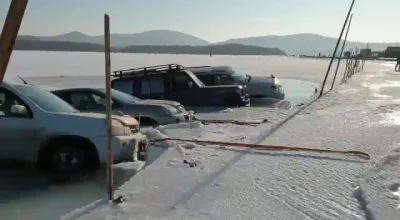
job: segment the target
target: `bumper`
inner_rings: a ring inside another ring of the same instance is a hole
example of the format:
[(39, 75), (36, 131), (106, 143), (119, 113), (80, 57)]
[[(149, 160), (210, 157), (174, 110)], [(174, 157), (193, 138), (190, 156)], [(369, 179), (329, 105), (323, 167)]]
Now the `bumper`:
[[(112, 141), (113, 159), (114, 163), (117, 163), (125, 161), (136, 161), (139, 159), (143, 159), (143, 156), (145, 156), (148, 141), (146, 136), (139, 132), (139, 133), (134, 134), (127, 136), (113, 136)], [(106, 163), (108, 159), (107, 139), (106, 135), (101, 137), (93, 138), (92, 141), (95, 145), (97, 149), (99, 155), (99, 159), (100, 163)]]
[(285, 93), (281, 85), (279, 85), (275, 87), (277, 88), (265, 88), (253, 89), (253, 90), (249, 92), (251, 98), (254, 99), (258, 99), (269, 98), (283, 100), (285, 97)]
[(243, 97), (242, 98), (241, 102), (239, 106), (250, 106), (250, 99), (248, 94), (247, 94)]
[(171, 120), (171, 123), (175, 123), (190, 122), (194, 120), (194, 112), (192, 111), (188, 111), (186, 112), (174, 115), (173, 118), (174, 118), (172, 122)]
[(273, 91), (271, 97), (272, 98), (279, 99), (283, 100), (285, 96), (285, 94), (283, 89), (281, 85), (278, 85), (276, 89), (276, 90)]

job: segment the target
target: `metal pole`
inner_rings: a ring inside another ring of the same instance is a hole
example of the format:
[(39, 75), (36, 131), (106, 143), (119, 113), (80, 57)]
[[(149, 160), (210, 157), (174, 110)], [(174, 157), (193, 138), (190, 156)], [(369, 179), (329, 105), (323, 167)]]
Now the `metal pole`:
[(0, 83), (3, 81), (7, 68), (13, 49), (23, 18), (28, 1), (29, 0), (12, 0), (9, 8), (7, 16), (4, 23), (0, 38)]
[(113, 161), (112, 138), (111, 117), (111, 81), (110, 83), (111, 77), (111, 70), (110, 47), (110, 21), (109, 17), (106, 13), (104, 16), (104, 24), (105, 58), (105, 65), (106, 99), (106, 112), (107, 134), (108, 160), (107, 161), (107, 185), (108, 197), (111, 202), (113, 199), (113, 171), (112, 167)]
[(351, 27), (351, 25), (353, 14), (351, 14), (347, 29), (344, 41), (342, 47), (338, 61), (334, 76), (333, 81), (331, 87), (330, 91), (331, 90), (332, 90), (334, 85), (337, 74), (340, 64), (342, 56), (346, 43), (350, 27)]
[(330, 63), (328, 67), (328, 69), (321, 87), (320, 96), (324, 95), (323, 94), (325, 84), (333, 62), (335, 56), (341, 39), (345, 28), (351, 12), (354, 4), (355, 2), (355, 0), (353, 0), (348, 12), (347, 16), (344, 23), (339, 37), (335, 47), (334, 52), (331, 58)]
[(344, 73), (342, 79), (341, 83), (342, 85), (345, 81), (345, 78), (347, 74), (348, 70), (349, 63), (349, 59), (347, 56), (346, 61), (346, 65)]

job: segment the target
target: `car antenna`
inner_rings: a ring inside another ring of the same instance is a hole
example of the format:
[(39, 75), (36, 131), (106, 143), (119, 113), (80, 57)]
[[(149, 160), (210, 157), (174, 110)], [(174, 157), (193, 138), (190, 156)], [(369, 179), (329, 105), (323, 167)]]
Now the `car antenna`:
[(23, 79), (20, 75), (16, 75), (23, 81), (24, 84), (30, 84), (28, 83), (27, 82), (27, 81)]
[(27, 85), (36, 86), (34, 85), (29, 83), (25, 80), (19, 75), (17, 75), (23, 82), (26, 86)]

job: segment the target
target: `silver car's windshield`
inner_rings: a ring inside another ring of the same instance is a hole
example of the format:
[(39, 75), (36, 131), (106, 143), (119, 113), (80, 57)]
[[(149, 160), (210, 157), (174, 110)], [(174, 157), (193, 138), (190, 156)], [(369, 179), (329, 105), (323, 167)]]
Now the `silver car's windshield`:
[[(136, 97), (126, 93), (113, 89), (112, 88), (111, 93), (112, 98), (121, 102), (130, 104), (135, 102), (140, 101), (140, 99)], [(106, 89), (100, 89), (98, 90), (105, 94), (106, 94)]]
[(234, 71), (232, 73), (232, 77), (237, 81), (242, 83), (246, 83), (248, 79), (247, 75), (243, 73)]
[(14, 87), (19, 91), (25, 96), (27, 97), (44, 110), (49, 112), (66, 113), (74, 113), (79, 111), (75, 109), (75, 108), (57, 96), (48, 91), (38, 88), (40, 87), (21, 85), (15, 85)]

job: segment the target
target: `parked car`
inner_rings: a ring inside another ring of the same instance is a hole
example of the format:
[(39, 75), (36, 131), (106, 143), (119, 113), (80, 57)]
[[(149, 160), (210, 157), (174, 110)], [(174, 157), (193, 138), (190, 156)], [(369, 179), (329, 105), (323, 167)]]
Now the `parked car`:
[[(111, 90), (112, 99), (112, 107), (113, 113), (118, 115), (118, 111), (136, 118), (137, 119), (140, 114), (140, 125), (148, 125), (152, 126), (184, 122), (190, 122), (193, 118), (193, 113), (185, 109), (179, 102), (163, 100), (143, 100), (126, 93), (113, 89)], [(73, 106), (81, 112), (105, 112), (105, 106), (106, 90), (99, 88), (72, 88), (68, 89), (64, 89), (51, 91), (56, 95)]]
[(215, 85), (241, 85), (246, 86), (246, 90), (250, 97), (251, 98), (270, 98), (282, 100), (284, 99), (285, 95), (284, 91), (277, 78), (273, 74), (269, 77), (263, 76), (251, 76), (241, 72), (235, 70), (229, 66), (200, 66), (196, 67), (187, 67), (186, 69), (194, 73), (206, 86)]
[[(65, 172), (69, 173), (97, 167), (101, 163), (106, 163), (108, 157), (107, 152), (107, 130), (105, 120), (105, 114), (95, 113), (81, 113), (69, 104), (50, 92), (35, 86), (10, 84), (3, 82), (0, 86), (0, 159), (5, 160), (33, 162), (42, 168), (61, 173)], [(147, 144), (147, 137), (141, 133), (137, 120), (129, 116), (112, 116), (112, 135), (113, 157), (115, 163), (127, 160), (138, 160), (138, 155), (146, 152)]]
[(111, 83), (113, 89), (119, 90), (143, 99), (155, 99), (174, 100), (186, 106), (246, 106), (250, 105), (250, 100), (247, 93), (242, 85), (228, 85), (206, 86), (190, 71), (186, 70), (183, 66), (176, 64), (163, 65), (123, 70), (114, 71), (114, 78)]

